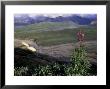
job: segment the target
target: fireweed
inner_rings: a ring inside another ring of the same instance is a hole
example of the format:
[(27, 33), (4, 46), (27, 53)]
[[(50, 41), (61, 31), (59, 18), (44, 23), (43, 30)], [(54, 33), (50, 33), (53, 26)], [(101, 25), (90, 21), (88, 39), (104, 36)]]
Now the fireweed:
[[(75, 75), (89, 75), (89, 70), (90, 70), (91, 65), (90, 63), (87, 56), (87, 53), (86, 50), (84, 46), (80, 46), (80, 47), (76, 48), (73, 50), (73, 54), (71, 55), (71, 60), (72, 60), (72, 67), (73, 67), (73, 70), (72, 71), (75, 72), (73, 74), (75, 74)], [(71, 70), (70, 71), (71, 71)], [(72, 74), (71, 75), (72, 75)]]

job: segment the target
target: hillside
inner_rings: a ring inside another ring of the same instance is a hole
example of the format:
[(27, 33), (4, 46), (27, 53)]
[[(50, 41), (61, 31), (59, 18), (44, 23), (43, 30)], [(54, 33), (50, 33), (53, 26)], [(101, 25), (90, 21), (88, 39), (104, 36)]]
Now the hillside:
[[(24, 40), (27, 39), (29, 40), (30, 39), (36, 42), (37, 42), (37, 44), (46, 46), (51, 45), (59, 44), (68, 43), (76, 42), (77, 40), (77, 38), (76, 33), (80, 30), (78, 29), (82, 29), (84, 32), (86, 36), (85, 35), (85, 39), (86, 41), (95, 40), (97, 39), (97, 32), (96, 28), (89, 28), (91, 27), (87, 28), (83, 27), (84, 28), (67, 28), (68, 26), (67, 27), (65, 23), (65, 26), (63, 22), (61, 26), (61, 23), (60, 25), (57, 23), (43, 23), (38, 25), (36, 24), (35, 24), (23, 27), (24, 28), (15, 29), (15, 37), (16, 39), (20, 39)], [(66, 28), (64, 29), (60, 30), (62, 29), (60, 28)], [(51, 29), (51, 28), (55, 28), (56, 29)]]
[(24, 30), (28, 31), (29, 30), (34, 31), (32, 30), (43, 31), (49, 31), (62, 30), (68, 28), (78, 28), (79, 26), (79, 25), (73, 22), (69, 21), (66, 21), (62, 22), (42, 22), (29, 25), (22, 27), (18, 28), (20, 27), (15, 27), (15, 30)]

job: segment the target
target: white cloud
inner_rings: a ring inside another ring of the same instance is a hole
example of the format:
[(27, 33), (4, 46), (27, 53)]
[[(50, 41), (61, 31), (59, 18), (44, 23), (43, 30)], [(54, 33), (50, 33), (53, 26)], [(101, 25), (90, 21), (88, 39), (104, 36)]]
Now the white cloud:
[(84, 17), (90, 17), (95, 15), (97, 14), (78, 14), (79, 16)]
[(29, 17), (35, 17), (37, 15), (35, 14), (29, 14)]
[(85, 14), (79, 14), (79, 16), (84, 17), (88, 15)]
[(59, 16), (63, 16), (64, 17), (73, 15), (71, 14), (29, 14), (30, 17), (40, 16), (44, 16), (48, 17), (55, 18)]

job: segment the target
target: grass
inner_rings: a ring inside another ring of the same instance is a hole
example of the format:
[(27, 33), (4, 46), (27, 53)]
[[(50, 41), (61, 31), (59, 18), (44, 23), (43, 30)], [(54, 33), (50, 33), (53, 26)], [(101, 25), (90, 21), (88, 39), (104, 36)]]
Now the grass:
[[(15, 34), (15, 38), (18, 39), (23, 39), (21, 40), (26, 39), (30, 40), (28, 39), (33, 39), (40, 45), (46, 46), (55, 45), (61, 44), (68, 43), (76, 42), (77, 41), (76, 34), (79, 30), (79, 28), (75, 28), (77, 29), (68, 29), (53, 31), (46, 31), (38, 32), (37, 30), (33, 32), (33, 31), (30, 30), (30, 31), (25, 30), (21, 31), (23, 30), (17, 31), (16, 29)], [(82, 29), (85, 33), (86, 37), (85, 35), (85, 39), (86, 41), (95, 40), (97, 39), (97, 34), (95, 33), (97, 33), (95, 28), (82, 28)]]
[(30, 31), (30, 30), (33, 31), (37, 31), (35, 30), (39, 31), (46, 30), (51, 30), (56, 29), (57, 30), (59, 28), (68, 28), (73, 27), (73, 28), (78, 26), (74, 23), (70, 21), (66, 21), (68, 22), (42, 22), (35, 24), (28, 25), (24, 27), (20, 28), (16, 28), (15, 31), (16, 29), (19, 33), (21, 30), (25, 31), (23, 30)]

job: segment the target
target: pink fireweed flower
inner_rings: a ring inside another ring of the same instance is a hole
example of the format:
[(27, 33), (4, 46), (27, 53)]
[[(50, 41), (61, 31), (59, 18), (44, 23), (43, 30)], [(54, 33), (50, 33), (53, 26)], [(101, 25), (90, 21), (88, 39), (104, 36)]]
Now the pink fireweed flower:
[(77, 35), (78, 41), (82, 42), (80, 41), (84, 41), (84, 32), (83, 32), (80, 30), (81, 31), (77, 32)]
[(84, 44), (82, 44), (84, 41), (84, 36), (85, 36), (84, 32), (80, 30), (81, 31), (77, 32), (77, 38), (79, 42), (79, 45), (82, 46)]

